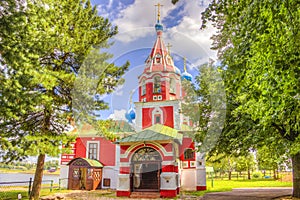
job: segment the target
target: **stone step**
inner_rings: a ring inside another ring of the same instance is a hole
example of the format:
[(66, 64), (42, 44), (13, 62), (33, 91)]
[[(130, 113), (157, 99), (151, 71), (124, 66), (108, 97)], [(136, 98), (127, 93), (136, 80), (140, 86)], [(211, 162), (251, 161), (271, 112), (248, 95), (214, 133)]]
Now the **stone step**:
[(130, 198), (137, 198), (139, 199), (143, 198), (154, 199), (160, 198), (160, 193), (158, 192), (132, 192), (130, 196)]

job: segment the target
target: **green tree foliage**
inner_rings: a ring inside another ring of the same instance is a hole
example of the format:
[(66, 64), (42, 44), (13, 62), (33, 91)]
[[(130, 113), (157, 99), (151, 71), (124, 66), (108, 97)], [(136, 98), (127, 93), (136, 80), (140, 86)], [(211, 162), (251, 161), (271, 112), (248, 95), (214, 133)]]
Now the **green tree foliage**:
[(248, 179), (251, 179), (251, 171), (253, 171), (254, 170), (256, 165), (253, 154), (248, 152), (248, 154), (244, 156), (239, 156), (236, 163), (236, 171), (240, 172), (245, 171), (247, 171), (248, 177)]
[(287, 153), (282, 151), (285, 149), (280, 146), (285, 144), (281, 144), (282, 140), (278, 140), (272, 145), (264, 146), (258, 149), (257, 152), (257, 157), (258, 165), (259, 169), (264, 171), (268, 170), (272, 170), (273, 171), (274, 179), (278, 178), (278, 170), (285, 170), (285, 167), (288, 166), (289, 161), (289, 157), (285, 154)]
[(201, 143), (201, 149), (198, 149), (202, 152), (208, 153), (215, 146), (220, 135), (222, 130), (223, 125), (225, 120), (226, 106), (224, 87), (224, 84), (218, 71), (216, 66), (212, 65), (212, 61), (203, 65), (199, 66), (199, 76), (196, 77), (196, 81), (197, 87), (189, 82), (183, 81), (183, 87), (186, 94), (184, 97), (182, 104), (182, 111), (185, 116), (189, 116), (191, 120), (197, 123), (197, 127), (195, 137), (196, 141)]
[[(70, 120), (73, 116), (72, 93), (75, 80), (84, 61), (93, 49), (99, 49), (92, 54), (98, 61), (102, 59), (102, 64), (97, 65), (94, 69), (101, 69), (102, 75), (97, 74), (93, 78), (99, 82), (92, 92), (88, 86), (85, 91), (90, 97), (97, 93), (102, 94), (110, 93), (119, 83), (120, 77), (127, 68), (129, 64), (119, 67), (104, 62), (111, 56), (101, 53), (99, 48), (109, 47), (107, 40), (117, 33), (117, 28), (112, 26), (106, 19), (97, 15), (97, 9), (91, 6), (90, 2), (77, 0), (71, 1), (52, 0), (36, 1), (24, 1), (6, 0), (0, 2), (0, 26), (1, 30), (0, 35), (1, 72), (0, 77), (1, 86), (0, 91), (0, 148), (5, 152), (4, 159), (11, 160), (23, 159), (30, 155), (38, 155), (37, 167), (30, 199), (38, 199), (44, 165), (45, 155), (56, 156), (60, 153), (62, 144), (67, 146), (74, 139), (66, 134)], [(94, 105), (100, 109), (106, 108), (104, 102), (99, 101)], [(109, 81), (104, 81), (103, 77), (109, 77)]]
[[(300, 138), (299, 134), (300, 112), (300, 99), (299, 97), (300, 83), (299, 79), (300, 75), (300, 5), (297, 0), (267, 0), (263, 1), (255, 0), (234, 1), (228, 0), (213, 0), (212, 2), (203, 14), (203, 29), (208, 21), (212, 22), (214, 26), (218, 29), (218, 33), (213, 37), (214, 41), (213, 48), (219, 50), (219, 57), (224, 66), (224, 72), (225, 84), (227, 95), (233, 94), (232, 101), (234, 106), (230, 112), (230, 116), (236, 118), (238, 116), (256, 123), (256, 127), (247, 133), (242, 135), (248, 138), (253, 146), (257, 146), (267, 144), (273, 140), (280, 140), (284, 143), (283, 148), (291, 155), (293, 164), (293, 196), (300, 197)], [(236, 140), (244, 140), (237, 131)], [(240, 123), (242, 129), (246, 124)], [(225, 145), (235, 144), (230, 142)]]
[(211, 154), (208, 158), (206, 164), (208, 166), (213, 166), (215, 172), (218, 173), (219, 171), (220, 175), (220, 176), (225, 173), (228, 173), (228, 178), (230, 181), (232, 177), (232, 173), (236, 168), (237, 158), (231, 155), (226, 154), (222, 153), (214, 153), (216, 154)]

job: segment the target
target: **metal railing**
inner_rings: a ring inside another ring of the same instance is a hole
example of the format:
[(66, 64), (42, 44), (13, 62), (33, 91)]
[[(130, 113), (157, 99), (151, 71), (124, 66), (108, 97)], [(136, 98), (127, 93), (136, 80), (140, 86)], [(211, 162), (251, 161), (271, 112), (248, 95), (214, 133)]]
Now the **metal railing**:
[[(0, 200), (7, 200), (11, 199), (15, 200), (16, 199), (27, 198), (29, 197), (32, 190), (33, 180), (34, 179), (30, 178), (29, 181), (18, 181), (0, 182)], [(68, 182), (68, 178), (62, 178), (64, 179), (59, 179), (59, 180), (58, 184), (54, 184), (54, 180), (43, 180), (42, 183), (42, 189), (47, 190), (48, 188), (51, 193), (54, 189), (58, 189), (58, 190), (66, 188), (67, 182)], [(14, 198), (12, 196), (13, 194)]]

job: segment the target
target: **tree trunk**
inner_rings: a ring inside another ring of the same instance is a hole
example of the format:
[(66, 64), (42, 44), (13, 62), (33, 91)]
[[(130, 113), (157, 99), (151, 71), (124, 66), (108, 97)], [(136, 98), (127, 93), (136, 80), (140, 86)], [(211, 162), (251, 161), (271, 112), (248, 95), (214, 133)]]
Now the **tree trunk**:
[(251, 178), (251, 173), (249, 168), (247, 171), (248, 176), (248, 180), (252, 179)]
[(228, 173), (228, 179), (231, 180), (231, 176), (232, 174), (230, 170)]
[(273, 169), (273, 177), (275, 181), (277, 179), (276, 174), (276, 169)]
[(45, 158), (45, 154), (40, 154), (38, 157), (38, 159), (35, 173), (34, 180), (33, 184), (32, 191), (30, 194), (30, 200), (37, 200), (39, 199), (41, 187), (43, 174)]
[(292, 160), (293, 176), (293, 197), (300, 198), (300, 152), (296, 153), (298, 154), (292, 156)]

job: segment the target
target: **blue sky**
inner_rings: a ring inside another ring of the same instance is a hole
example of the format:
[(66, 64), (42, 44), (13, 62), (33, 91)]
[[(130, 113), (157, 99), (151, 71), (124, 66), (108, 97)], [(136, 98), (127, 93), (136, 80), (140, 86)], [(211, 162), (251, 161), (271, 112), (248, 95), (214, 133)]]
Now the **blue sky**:
[(133, 91), (133, 101), (137, 101), (137, 97), (138, 77), (142, 72), (144, 68), (144, 62), (150, 52), (156, 38), (156, 33), (154, 27), (156, 21), (157, 9), (154, 5), (158, 3), (162, 4), (161, 13), (161, 20), (164, 26), (163, 40), (167, 46), (168, 42), (172, 45), (171, 50), (175, 64), (183, 73), (183, 57), (187, 57), (187, 64), (188, 72), (195, 76), (198, 74), (197, 66), (207, 62), (209, 58), (216, 59), (216, 52), (210, 50), (211, 41), (210, 38), (215, 30), (210, 27), (205, 30), (200, 30), (201, 22), (201, 13), (205, 8), (210, 0), (181, 0), (175, 5), (171, 4), (171, 0), (91, 0), (92, 4), (97, 6), (99, 15), (109, 19), (112, 24), (118, 26), (119, 34), (113, 38), (114, 44), (108, 51), (114, 55), (111, 61), (118, 65), (124, 64), (128, 60), (131, 64), (129, 69), (124, 76), (125, 80), (125, 84), (118, 88), (113, 94), (101, 97), (110, 104), (110, 109), (105, 111), (100, 112), (101, 118), (106, 119), (106, 118), (123, 119), (126, 111), (129, 107), (129, 100), (130, 92)]

